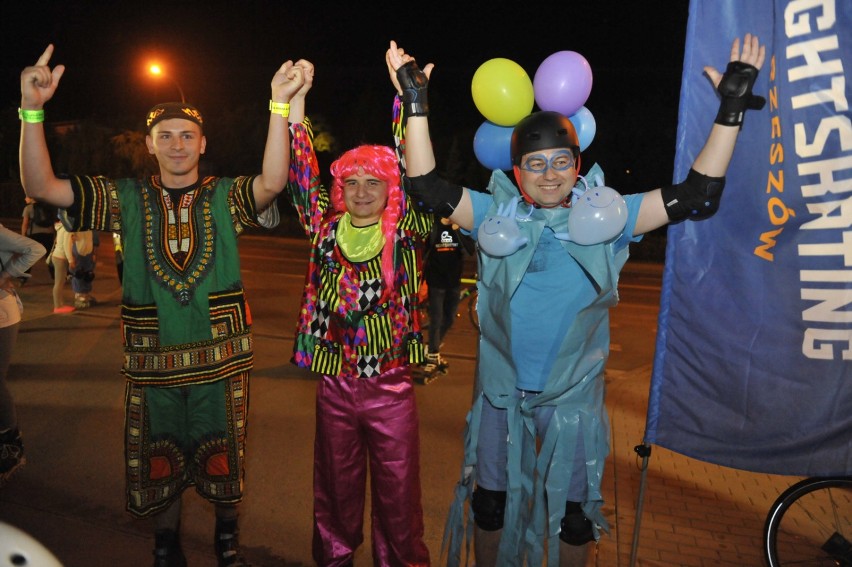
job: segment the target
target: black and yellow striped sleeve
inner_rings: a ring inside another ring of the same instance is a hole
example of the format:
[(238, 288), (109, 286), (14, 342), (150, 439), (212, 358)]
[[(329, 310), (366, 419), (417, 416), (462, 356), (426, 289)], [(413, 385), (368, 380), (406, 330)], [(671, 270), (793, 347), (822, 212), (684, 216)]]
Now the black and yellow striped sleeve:
[(246, 227), (260, 227), (258, 216), (259, 211), (257, 209), (253, 191), (253, 185), (254, 181), (257, 176), (244, 176), (235, 178), (229, 192), (229, 203), (235, 228), (239, 233)]
[(113, 180), (102, 176), (73, 176), (69, 178), (74, 198), (74, 204), (70, 207), (61, 211), (60, 216), (64, 224), (69, 231), (97, 230), (106, 231), (120, 231), (120, 210), (116, 185)]

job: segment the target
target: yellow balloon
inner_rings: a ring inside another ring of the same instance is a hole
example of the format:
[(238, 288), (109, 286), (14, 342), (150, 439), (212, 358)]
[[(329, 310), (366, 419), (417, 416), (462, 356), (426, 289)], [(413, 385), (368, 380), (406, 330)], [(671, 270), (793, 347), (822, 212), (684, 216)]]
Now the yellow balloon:
[(473, 77), (471, 87), (473, 101), (480, 112), (488, 121), (501, 126), (513, 126), (531, 112), (535, 101), (533, 83), (524, 69), (514, 61), (503, 58), (494, 58), (480, 65)]

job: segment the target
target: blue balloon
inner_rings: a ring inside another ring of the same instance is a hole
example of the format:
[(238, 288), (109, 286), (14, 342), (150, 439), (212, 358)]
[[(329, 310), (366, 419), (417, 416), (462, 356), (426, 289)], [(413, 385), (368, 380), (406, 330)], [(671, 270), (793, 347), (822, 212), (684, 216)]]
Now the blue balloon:
[(587, 107), (582, 106), (576, 113), (568, 117), (574, 126), (578, 136), (580, 144), (580, 151), (584, 151), (589, 146), (593, 140), (596, 132), (596, 122), (592, 114)]
[(478, 247), (489, 256), (500, 257), (511, 255), (527, 243), (529, 238), (521, 236), (516, 216), (518, 201), (513, 199), (510, 203), (500, 203), (496, 213), (486, 218), (479, 228), (477, 234)]
[(474, 137), (474, 152), (479, 162), (489, 170), (512, 170), (511, 153), (511, 137), (514, 127), (508, 127), (500, 126), (489, 121), (485, 121), (478, 129)]

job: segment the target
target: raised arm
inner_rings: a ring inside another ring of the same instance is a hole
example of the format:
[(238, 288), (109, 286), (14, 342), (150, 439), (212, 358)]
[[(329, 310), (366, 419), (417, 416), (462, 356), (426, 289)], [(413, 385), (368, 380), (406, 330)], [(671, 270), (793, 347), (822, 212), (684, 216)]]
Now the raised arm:
[(391, 80), (403, 102), (406, 119), (405, 154), (406, 172), (410, 182), (404, 185), (413, 202), (420, 205), (424, 210), (433, 211), (450, 219), (461, 227), (470, 230), (473, 225), (473, 214), (468, 189), (448, 183), (437, 176), (435, 159), (429, 131), (427, 90), (429, 78), (434, 66), (431, 62), (421, 71), (417, 66), (413, 57), (397, 46), (396, 41), (391, 41), (386, 56), (386, 62)]
[[(413, 84), (415, 79), (402, 79), (407, 83), (406, 88), (411, 94), (407, 98), (397, 72), (405, 64), (416, 64), (413, 56), (408, 54), (392, 40), (386, 55), (386, 61), (390, 77), (399, 97), (405, 102), (410, 99), (411, 104), (405, 107), (407, 123), (406, 128), (406, 161), (407, 171), (410, 176), (419, 176), (424, 175), (435, 169), (436, 163), (432, 148), (428, 124), (428, 101), (423, 102), (426, 96), (428, 80), (435, 65), (430, 63), (423, 69), (422, 74), (425, 79), (425, 84), (420, 85), (421, 93), (419, 93), (420, 100), (416, 102), (419, 108), (415, 111), (411, 110), (418, 96), (417, 87)], [(415, 142), (410, 147), (408, 142)]]
[(72, 206), (73, 198), (70, 181), (57, 178), (53, 170), (44, 132), (44, 105), (53, 97), (65, 69), (64, 65), (57, 65), (51, 70), (48, 65), (54, 50), (52, 43), (46, 49), (35, 64), (24, 69), (21, 75), (21, 132), (19, 154), (22, 185), (27, 196), (60, 207)]
[(304, 79), (303, 84), (293, 96), (290, 101), (290, 111), (288, 120), (292, 124), (296, 124), (302, 122), (306, 115), (306, 98), (307, 94), (312, 87), (314, 78), (314, 67), (312, 63), (303, 59), (301, 59), (294, 64), (301, 69)]
[(313, 85), (315, 73), (313, 64), (305, 60), (300, 60), (295, 64), (302, 68), (305, 81), (291, 100), (289, 117), (292, 145), (289, 170), (289, 198), (296, 212), (300, 224), (308, 237), (314, 234), (321, 229), (324, 213), (328, 205), (327, 193), (320, 180), (319, 165), (313, 143), (313, 134), (309, 121), (306, 121), (306, 98)]
[[(740, 38), (735, 39), (731, 48), (730, 62), (724, 74), (709, 66), (703, 69), (721, 95), (721, 106), (708, 138), (692, 166), (686, 180), (679, 184), (653, 190), (644, 196), (635, 228), (636, 235), (645, 233), (669, 223), (689, 218), (697, 220), (708, 217), (716, 211), (725, 182), (724, 177), (733, 153), (746, 109), (758, 109), (762, 107), (761, 98), (752, 95), (752, 88), (765, 57), (765, 47), (760, 45), (757, 36), (746, 34), (740, 51)], [(711, 205), (702, 206), (705, 202)]]
[(304, 69), (288, 60), (278, 70), (273, 77), (271, 84), (270, 118), (261, 174), (255, 178), (253, 189), (255, 201), (259, 210), (264, 208), (276, 198), (286, 185), (289, 173), (290, 146), (288, 116), (290, 109), (289, 105), (292, 98), (304, 84)]

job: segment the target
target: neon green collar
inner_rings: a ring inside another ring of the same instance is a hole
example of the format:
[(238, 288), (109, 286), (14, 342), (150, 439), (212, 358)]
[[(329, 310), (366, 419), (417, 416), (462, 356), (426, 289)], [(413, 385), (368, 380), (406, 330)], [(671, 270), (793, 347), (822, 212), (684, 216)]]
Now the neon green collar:
[(347, 211), (341, 218), (338, 224), (336, 234), (336, 240), (345, 257), (352, 262), (364, 262), (379, 255), (384, 245), (385, 239), (381, 232), (381, 224), (378, 222), (365, 227), (354, 227), (351, 223), (351, 217)]

